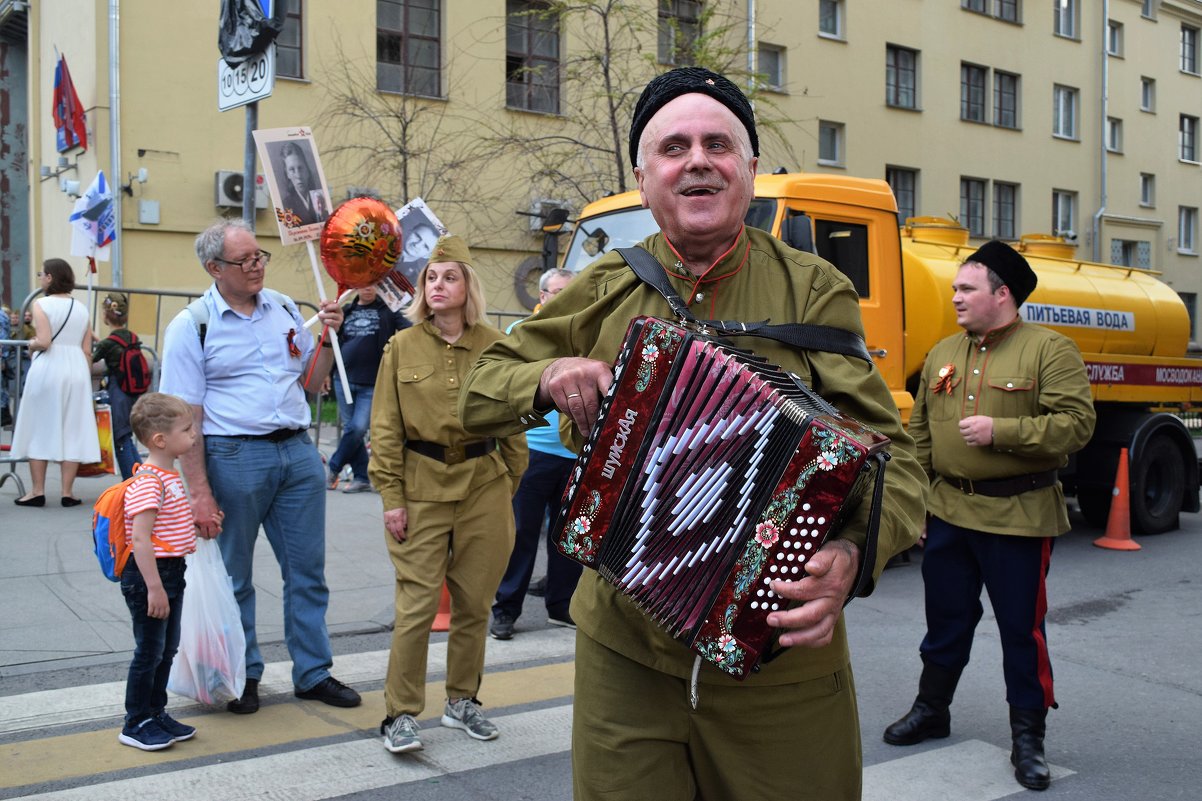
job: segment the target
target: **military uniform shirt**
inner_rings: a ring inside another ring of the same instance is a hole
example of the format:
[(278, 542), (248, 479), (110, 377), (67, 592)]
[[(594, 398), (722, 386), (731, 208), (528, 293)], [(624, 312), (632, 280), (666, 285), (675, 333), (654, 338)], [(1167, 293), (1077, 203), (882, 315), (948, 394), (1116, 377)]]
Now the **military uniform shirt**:
[[(582, 356), (613, 363), (632, 318), (640, 315), (671, 316), (666, 300), (653, 288), (642, 283), (615, 252), (595, 262), (508, 337), (489, 348), (468, 377), (461, 405), (468, 430), (511, 435), (541, 422), (533, 403), (541, 374), (557, 357)], [(730, 252), (699, 279), (683, 271), (661, 233), (641, 243), (668, 269), (671, 283), (699, 318), (824, 324), (862, 333), (857, 295), (849, 280), (824, 260), (792, 249), (762, 230), (745, 228)], [(793, 371), (842, 411), (893, 439), (881, 520), (879, 553), (872, 577), (878, 577), (888, 557), (917, 541), (927, 486), (886, 385), (877, 370), (862, 360), (824, 352), (800, 352), (774, 340), (740, 337), (733, 341)], [(598, 642), (651, 668), (680, 677), (690, 676), (694, 654), (669, 636), (592, 570), (585, 570), (573, 600), (572, 614), (580, 629)], [(793, 648), (745, 682), (749, 684), (781, 684), (829, 675), (849, 664), (845, 630), (840, 617), (831, 645), (819, 649)], [(864, 502), (841, 534), (862, 547), (869, 503)], [(731, 680), (707, 663), (701, 670), (702, 683)], [(583, 443), (579, 432), (573, 430), (575, 450)]]
[[(977, 339), (962, 332), (938, 342), (926, 359), (909, 426), (921, 463), (933, 479), (929, 512), (955, 525), (992, 533), (1028, 536), (1054, 536), (1070, 529), (1060, 484), (1007, 497), (970, 496), (938, 476), (977, 480), (1006, 478), (1065, 467), (1068, 455), (1082, 448), (1091, 438), (1095, 420), (1091, 391), (1081, 354), (1072, 340), (1054, 331), (1018, 320)], [(968, 446), (959, 432), (959, 420), (972, 414), (994, 417), (994, 440), (991, 446)]]
[(408, 501), (457, 501), (467, 499), (474, 489), (506, 473), (515, 489), (528, 460), (524, 435), (501, 438), (499, 451), (451, 465), (405, 449), (406, 440), (421, 440), (455, 448), (481, 438), (469, 435), (459, 423), (458, 398), (464, 377), (486, 346), (503, 336), (500, 331), (482, 322), (466, 328), (455, 344), (446, 342), (432, 323), (428, 321), (396, 333), (384, 348), (374, 390), (371, 420), (372, 453), (368, 471), (373, 485), (382, 496), (384, 510), (406, 507)]

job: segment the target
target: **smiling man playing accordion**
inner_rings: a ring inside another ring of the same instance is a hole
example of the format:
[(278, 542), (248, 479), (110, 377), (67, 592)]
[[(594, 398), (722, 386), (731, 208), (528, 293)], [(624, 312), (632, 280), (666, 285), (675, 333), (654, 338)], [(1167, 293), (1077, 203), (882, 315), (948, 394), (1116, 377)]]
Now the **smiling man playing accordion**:
[[(578, 625), (572, 752), (576, 799), (859, 799), (861, 783), (860, 733), (842, 607), (853, 593), (868, 595), (888, 559), (918, 540), (928, 485), (885, 383), (863, 350), (858, 297), (850, 282), (829, 264), (742, 223), (753, 195), (758, 145), (752, 108), (738, 88), (723, 76), (698, 68), (680, 68), (651, 80), (637, 103), (629, 142), (639, 189), (661, 230), (640, 244), (656, 260), (662, 288), (647, 282), (620, 253), (607, 254), (588, 268), (540, 312), (487, 350), (467, 379), (461, 395), (461, 418), (466, 429), (484, 435), (507, 435), (541, 424), (541, 414), (555, 407), (573, 424), (572, 447), (579, 452), (599, 419), (631, 322), (638, 317), (762, 321), (841, 329), (861, 345), (833, 350), (801, 348), (774, 339), (726, 334), (732, 345), (789, 374), (836, 410), (848, 430), (872, 432), (854, 438), (875, 453), (887, 439), (891, 460), (883, 478), (876, 556), (865, 560), (871, 502), (850, 505), (841, 528), (805, 559), (803, 571), (764, 573), (759, 584), (777, 600), (763, 619), (783, 653), (773, 661), (747, 660), (743, 678), (724, 668), (666, 628), (641, 604), (596, 571), (584, 571), (570, 610)], [(632, 427), (624, 448), (644, 448)]]

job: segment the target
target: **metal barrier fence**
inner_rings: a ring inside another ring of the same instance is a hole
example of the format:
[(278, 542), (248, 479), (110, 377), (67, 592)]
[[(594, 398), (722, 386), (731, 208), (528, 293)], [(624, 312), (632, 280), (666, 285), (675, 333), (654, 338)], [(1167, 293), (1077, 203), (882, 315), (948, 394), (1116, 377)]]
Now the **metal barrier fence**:
[[(151, 390), (158, 388), (161, 360), (159, 355), (165, 330), (170, 321), (191, 302), (201, 296), (204, 291), (146, 289), (106, 286), (92, 286), (86, 300), (93, 332), (103, 327), (102, 300), (111, 291), (128, 297), (131, 314), (135, 306), (145, 306), (135, 298), (153, 298), (153, 328), (147, 333), (145, 326), (131, 327), (141, 340), (143, 350), (152, 369)], [(15, 349), (15, 375), (9, 392), (12, 399), (14, 424), (19, 411), (25, 372), (28, 364), (27, 341), (23, 339), (0, 340), (0, 346), (9, 346)], [(0, 464), (8, 464), (8, 472), (0, 472), (0, 488), (10, 478), (16, 483), (22, 496), (24, 492), (23, 483), (15, 471), (16, 463), (26, 460), (12, 459), (6, 445), (0, 455)], [(528, 312), (490, 311), (487, 315), (502, 332), (514, 321), (528, 316)], [(311, 428), (315, 442), (320, 442), (324, 395), (318, 394), (308, 399), (316, 405)], [(40, 288), (29, 294), (21, 304), (18, 319), (23, 320), (35, 300), (44, 294)], [(311, 302), (293, 299), (304, 314), (315, 314), (318, 307)], [(144, 307), (137, 316), (141, 321), (146, 317)]]

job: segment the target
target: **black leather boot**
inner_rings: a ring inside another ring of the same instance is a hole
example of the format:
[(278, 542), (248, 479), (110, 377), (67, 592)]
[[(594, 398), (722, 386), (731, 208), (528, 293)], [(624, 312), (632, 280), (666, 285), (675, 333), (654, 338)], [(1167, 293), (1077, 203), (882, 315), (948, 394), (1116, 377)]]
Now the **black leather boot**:
[(1044, 740), (1046, 728), (1047, 709), (1033, 710), (1010, 707), (1010, 723), (1012, 731), (1012, 745), (1011, 761), (1015, 768), (1015, 777), (1019, 784), (1026, 788), (1041, 791), (1048, 788), (1051, 780), (1050, 773), (1044, 754)]
[(910, 711), (885, 729), (883, 738), (886, 743), (893, 745), (914, 745), (931, 738), (947, 738), (950, 733), (950, 714), (949, 709), (960, 675), (960, 670), (950, 670), (925, 662), (919, 684), (919, 692)]

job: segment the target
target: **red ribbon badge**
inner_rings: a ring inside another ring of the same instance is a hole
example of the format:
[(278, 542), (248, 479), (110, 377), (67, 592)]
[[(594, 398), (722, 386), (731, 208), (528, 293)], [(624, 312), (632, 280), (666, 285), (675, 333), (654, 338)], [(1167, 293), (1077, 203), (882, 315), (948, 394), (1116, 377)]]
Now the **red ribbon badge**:
[(938, 379), (932, 389), (934, 394), (944, 393), (949, 395), (952, 393), (953, 385), (952, 381), (955, 371), (955, 367), (953, 363), (948, 363), (938, 370)]
[(301, 352), (295, 341), (296, 333), (296, 329), (293, 328), (288, 331), (286, 335), (289, 352), (292, 357), (297, 358), (301, 357)]

